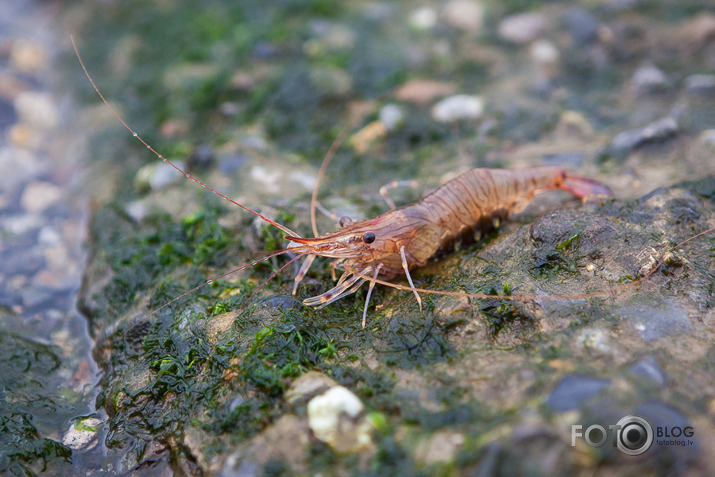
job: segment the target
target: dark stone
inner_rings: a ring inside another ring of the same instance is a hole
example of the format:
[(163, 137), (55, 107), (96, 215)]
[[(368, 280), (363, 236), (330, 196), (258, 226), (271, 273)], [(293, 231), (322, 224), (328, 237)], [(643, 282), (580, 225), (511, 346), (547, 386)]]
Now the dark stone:
[(583, 402), (594, 396), (604, 389), (611, 385), (609, 380), (579, 375), (568, 375), (559, 383), (546, 400), (546, 405), (556, 412), (563, 412), (578, 409)]
[(255, 43), (251, 51), (251, 57), (260, 60), (264, 60), (273, 59), (280, 55), (281, 51), (279, 47), (271, 43), (259, 41)]
[(577, 7), (573, 7), (568, 10), (565, 15), (563, 20), (575, 45), (580, 46), (586, 46), (595, 42), (598, 38), (599, 23), (595, 16), (583, 8)]
[(659, 366), (656, 359), (652, 356), (646, 356), (634, 364), (629, 368), (632, 372), (644, 377), (652, 381), (660, 386), (664, 385), (666, 381), (666, 376), (662, 369)]
[(0, 259), (0, 263), (2, 263), (2, 273), (10, 276), (19, 275), (31, 276), (45, 267), (46, 262), (44, 256), (40, 253), (30, 248), (24, 250), (16, 249), (5, 250)]
[(14, 106), (12, 102), (0, 96), (0, 131), (3, 131), (17, 122), (18, 118)]
[(626, 155), (636, 149), (648, 143), (666, 140), (679, 132), (679, 127), (675, 119), (671, 117), (667, 117), (651, 123), (642, 128), (635, 129), (624, 131), (618, 134), (613, 138), (609, 147), (612, 154), (619, 156)]
[(676, 334), (687, 332), (692, 329), (692, 324), (686, 312), (679, 306), (671, 300), (654, 297), (649, 297), (649, 304), (641, 303), (619, 307), (615, 312), (630, 323), (645, 341), (650, 341)]
[(687, 93), (702, 96), (711, 96), (715, 95), (715, 75), (690, 75), (685, 80), (685, 86)]
[(247, 156), (240, 154), (230, 155), (221, 158), (218, 165), (218, 169), (223, 175), (228, 176), (232, 175), (242, 168), (245, 164), (247, 160)]
[[(687, 416), (683, 415), (680, 411), (669, 405), (661, 402), (654, 401), (643, 403), (635, 408), (634, 414), (647, 420), (652, 427), (655, 435), (652, 446), (645, 454), (653, 459), (660, 465), (663, 475), (680, 475), (687, 470), (699, 455), (701, 451), (700, 447), (698, 429), (692, 426)], [(690, 438), (680, 434), (689, 427), (694, 432)], [(674, 442), (680, 440), (680, 445)], [(679, 433), (679, 437), (674, 436)]]
[(492, 442), (485, 447), (484, 454), (481, 459), (479, 466), (473, 474), (476, 477), (488, 477), (498, 475), (499, 465), (499, 457), (501, 452), (501, 448), (499, 444), (495, 442)]
[(188, 160), (187, 167), (190, 171), (205, 171), (212, 167), (215, 161), (215, 155), (212, 147), (208, 145), (199, 145), (191, 155)]

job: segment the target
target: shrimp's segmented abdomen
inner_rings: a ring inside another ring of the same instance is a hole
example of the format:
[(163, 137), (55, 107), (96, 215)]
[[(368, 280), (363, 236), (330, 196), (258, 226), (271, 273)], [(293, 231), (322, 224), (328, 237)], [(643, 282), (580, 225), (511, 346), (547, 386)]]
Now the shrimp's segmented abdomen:
[(439, 250), (449, 250), (458, 242), (469, 242), (473, 237), (475, 232), (492, 228), (495, 220), (505, 220), (508, 215), (524, 208), (536, 193), (544, 190), (560, 188), (568, 191), (579, 197), (591, 194), (606, 194), (611, 193), (604, 185), (592, 180), (567, 174), (561, 167), (540, 167), (517, 170), (476, 168), (468, 171), (448, 182), (407, 209), (414, 208), (419, 209), (411, 214), (419, 216), (425, 221), (437, 226), (438, 244), (434, 246), (427, 246), (421, 251), (419, 242), (408, 248), (411, 253), (422, 260), (426, 260)]

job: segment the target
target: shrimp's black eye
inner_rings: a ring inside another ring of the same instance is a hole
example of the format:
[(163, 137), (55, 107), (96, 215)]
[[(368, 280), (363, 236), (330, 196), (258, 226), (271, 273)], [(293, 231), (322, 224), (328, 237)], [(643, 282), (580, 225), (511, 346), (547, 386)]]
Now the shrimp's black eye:
[(375, 238), (375, 234), (371, 232), (368, 232), (363, 235), (362, 239), (364, 243), (369, 244), (374, 242), (376, 237)]

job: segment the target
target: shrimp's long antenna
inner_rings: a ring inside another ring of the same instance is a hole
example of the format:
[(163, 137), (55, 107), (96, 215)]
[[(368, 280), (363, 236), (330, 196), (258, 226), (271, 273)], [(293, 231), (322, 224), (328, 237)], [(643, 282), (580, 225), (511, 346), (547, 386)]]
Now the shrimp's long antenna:
[(313, 190), (311, 198), (310, 214), (313, 233), (315, 237), (319, 236), (316, 220), (316, 213), (318, 190), (326, 171), (327, 167), (333, 158), (339, 147), (342, 143), (347, 133), (351, 128), (355, 121), (355, 117), (352, 117), (343, 128), (331, 145), (324, 157), (317, 175), (316, 183)]
[(293, 236), (300, 236), (288, 228), (233, 200), (202, 182), (167, 159), (141, 138), (124, 120), (113, 107), (105, 98), (93, 80), (86, 67), (81, 57), (72, 35), (70, 35), (70, 39), (75, 52), (82, 68), (86, 76), (94, 89), (104, 103), (125, 128), (148, 149), (166, 163), (189, 179), (197, 183), (220, 197), (233, 204), (258, 217), (281, 230), (287, 234)]
[(635, 286), (646, 280), (656, 272), (668, 258), (672, 252), (686, 243), (715, 230), (714, 226), (684, 240), (670, 248), (649, 272), (635, 280), (631, 282), (619, 285), (619, 286), (610, 290), (581, 294), (550, 296), (520, 295), (498, 295), (475, 293), (454, 292), (442, 290), (433, 290), (401, 285), (389, 282), (365, 275), (356, 270), (345, 266), (345, 270), (369, 282), (383, 285), (400, 290), (437, 295), (475, 298), (480, 299), (498, 299), (510, 301), (553, 300), (576, 300), (611, 295), (621, 290)]
[(266, 284), (286, 268), (293, 263), (308, 254), (310, 252), (305, 252), (297, 255), (291, 259), (285, 264), (276, 271), (257, 288), (248, 298), (245, 302), (243, 306), (236, 312), (240, 314), (248, 305), (251, 301), (261, 289), (265, 287)]
[[(261, 262), (279, 255), (280, 255), (293, 251), (289, 249), (284, 249), (276, 253), (266, 256), (254, 261), (234, 269), (228, 272), (207, 281), (178, 296), (165, 304), (151, 311), (147, 316), (151, 316), (169, 305), (203, 287), (212, 283), (217, 280), (233, 274), (244, 269), (255, 265)], [(287, 264), (281, 268), (277, 273), (284, 269), (287, 265)], [(292, 263), (297, 257), (288, 262), (288, 264)], [(255, 291), (248, 301), (257, 293)], [(257, 291), (261, 289), (266, 284), (264, 283)], [(269, 280), (275, 276), (275, 274), (269, 278)]]

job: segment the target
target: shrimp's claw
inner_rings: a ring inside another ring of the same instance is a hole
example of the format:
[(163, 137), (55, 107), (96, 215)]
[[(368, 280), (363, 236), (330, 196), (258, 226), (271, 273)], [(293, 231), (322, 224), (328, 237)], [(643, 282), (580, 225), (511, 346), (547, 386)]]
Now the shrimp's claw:
[(560, 184), (560, 188), (571, 193), (580, 198), (590, 195), (603, 195), (612, 196), (613, 194), (609, 188), (603, 184), (595, 180), (579, 176), (569, 174), (565, 174)]
[(295, 295), (297, 291), (299, 285), (305, 276), (316, 257), (315, 255), (308, 255), (302, 264), (302, 265), (294, 280), (294, 284), (292, 294)]

